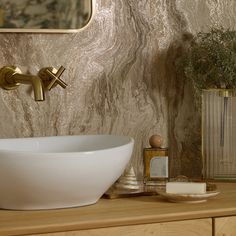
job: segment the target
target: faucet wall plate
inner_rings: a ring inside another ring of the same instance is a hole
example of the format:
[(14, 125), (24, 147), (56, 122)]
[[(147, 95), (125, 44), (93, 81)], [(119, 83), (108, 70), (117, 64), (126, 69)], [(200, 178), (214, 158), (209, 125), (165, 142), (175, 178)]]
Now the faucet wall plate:
[[(40, 71), (38, 72), (38, 76), (42, 79), (46, 88), (47, 88), (51, 81), (51, 79), (49, 75), (48, 75), (46, 71), (48, 70), (52, 72), (54, 74), (58, 73), (57, 72), (57, 70), (53, 67), (47, 67), (40, 69)], [(53, 87), (56, 87), (57, 84), (54, 84)]]
[(18, 67), (12, 66), (6, 66), (0, 69), (0, 87), (1, 87), (7, 90), (13, 90), (17, 88), (21, 84), (19, 83), (15, 83), (8, 81), (14, 74), (18, 73), (22, 73), (20, 69)]

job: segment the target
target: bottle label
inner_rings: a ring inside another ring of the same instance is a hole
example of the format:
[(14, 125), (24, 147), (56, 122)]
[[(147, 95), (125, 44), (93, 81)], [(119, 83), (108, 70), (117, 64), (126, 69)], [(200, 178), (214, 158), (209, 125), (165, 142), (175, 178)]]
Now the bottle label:
[(168, 156), (159, 156), (157, 157), (153, 157), (150, 162), (150, 177), (153, 178), (168, 178)]

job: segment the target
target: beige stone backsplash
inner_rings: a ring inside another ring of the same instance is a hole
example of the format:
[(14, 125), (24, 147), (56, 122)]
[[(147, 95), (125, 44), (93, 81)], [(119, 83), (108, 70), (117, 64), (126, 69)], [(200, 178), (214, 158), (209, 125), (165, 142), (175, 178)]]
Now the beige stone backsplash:
[(173, 45), (181, 38), (182, 33), (187, 31), (194, 33), (200, 30), (207, 30), (210, 26), (219, 25), (226, 27), (231, 27), (235, 25), (236, 2), (232, 0), (221, 1), (201, 0), (158, 0), (154, 1), (142, 0), (96, 0), (96, 12), (92, 22), (86, 29), (74, 34), (30, 34), (0, 33), (0, 66), (9, 65), (16, 65), (27, 68), (32, 73), (36, 73), (41, 67), (52, 66), (59, 68), (61, 64), (67, 69), (63, 75), (64, 80), (70, 85), (65, 91), (58, 87), (46, 95), (46, 101), (38, 103), (34, 101), (30, 89), (23, 85), (16, 91), (8, 91), (0, 90), (0, 138), (78, 134), (107, 133), (128, 135), (135, 138), (135, 146), (132, 162), (139, 177), (142, 172), (142, 148), (147, 145), (149, 136), (155, 133), (160, 133), (165, 138), (165, 143), (170, 149), (172, 175), (184, 174), (191, 176), (201, 176), (200, 135), (200, 116), (193, 106), (193, 96), (191, 88), (188, 83), (177, 77), (173, 65), (176, 49)]

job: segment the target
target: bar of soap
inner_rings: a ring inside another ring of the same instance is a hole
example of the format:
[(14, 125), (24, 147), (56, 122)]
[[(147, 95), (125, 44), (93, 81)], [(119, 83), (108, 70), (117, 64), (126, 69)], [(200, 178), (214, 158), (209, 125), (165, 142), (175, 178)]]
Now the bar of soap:
[(181, 194), (202, 194), (206, 193), (206, 183), (202, 183), (186, 182), (167, 182), (166, 185), (166, 193)]

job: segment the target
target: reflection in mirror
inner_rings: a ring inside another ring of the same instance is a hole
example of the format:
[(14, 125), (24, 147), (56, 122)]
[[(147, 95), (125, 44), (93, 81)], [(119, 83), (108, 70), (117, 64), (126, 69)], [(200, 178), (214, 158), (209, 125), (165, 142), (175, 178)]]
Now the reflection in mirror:
[(90, 19), (92, 14), (92, 0), (0, 0), (0, 28), (15, 29), (77, 29), (84, 27)]

